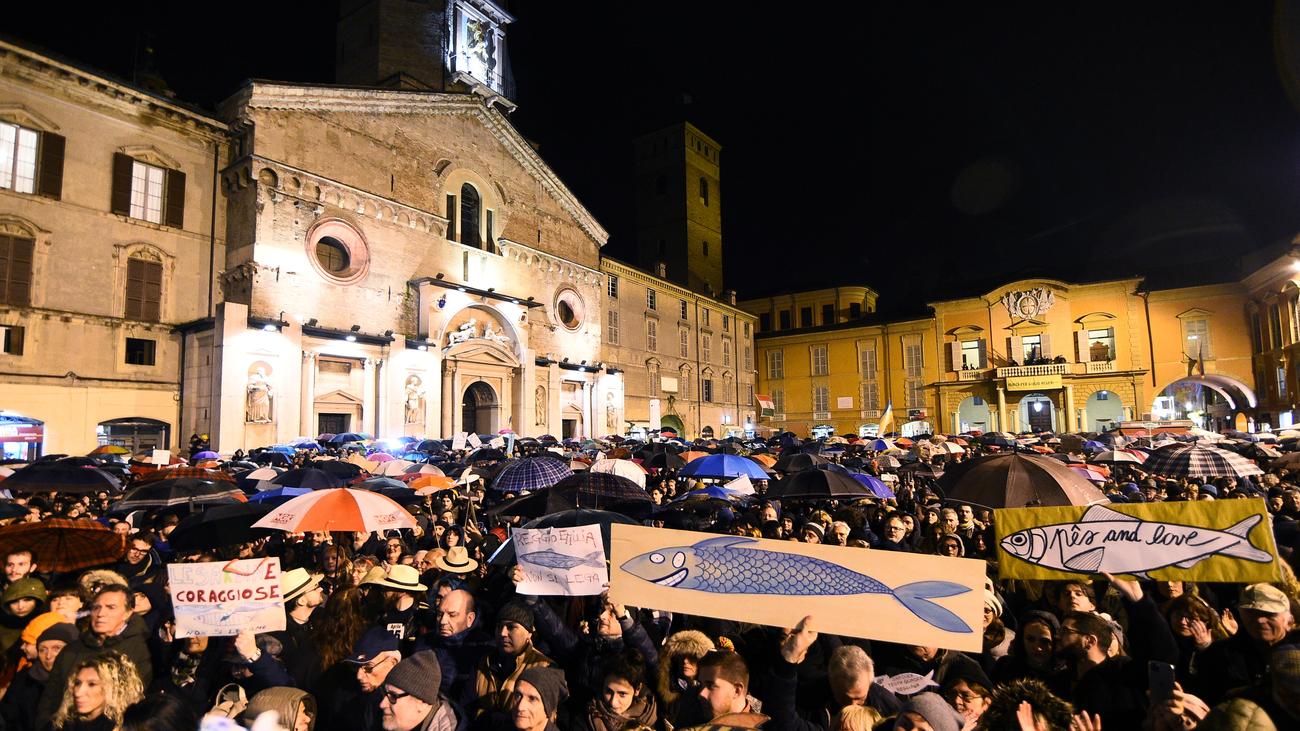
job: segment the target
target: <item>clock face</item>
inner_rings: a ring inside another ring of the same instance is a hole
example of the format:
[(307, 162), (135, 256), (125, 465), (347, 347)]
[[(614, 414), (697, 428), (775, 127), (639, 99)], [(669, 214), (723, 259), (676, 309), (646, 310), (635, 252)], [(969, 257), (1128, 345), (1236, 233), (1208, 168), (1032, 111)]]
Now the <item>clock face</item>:
[(1035, 316), (1038, 310), (1038, 299), (1031, 295), (1026, 295), (1021, 297), (1017, 304), (1017, 310), (1022, 317), (1029, 318)]

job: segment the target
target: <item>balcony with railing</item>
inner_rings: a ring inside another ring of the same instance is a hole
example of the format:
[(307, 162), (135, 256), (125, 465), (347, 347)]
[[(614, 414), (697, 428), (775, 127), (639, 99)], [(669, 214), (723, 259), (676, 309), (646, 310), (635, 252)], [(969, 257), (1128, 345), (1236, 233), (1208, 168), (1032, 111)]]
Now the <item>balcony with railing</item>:
[(958, 381), (963, 382), (969, 382), (986, 380), (991, 374), (991, 369), (978, 369), (974, 370), (965, 370), (957, 371), (958, 377)]
[(1116, 371), (1115, 361), (1111, 360), (1104, 361), (1089, 361), (1084, 363), (1084, 374), (1112, 373)]
[(1054, 363), (1050, 364), (1005, 367), (996, 368), (996, 374), (997, 378), (1051, 375), (1066, 375), (1070, 365), (1066, 363)]

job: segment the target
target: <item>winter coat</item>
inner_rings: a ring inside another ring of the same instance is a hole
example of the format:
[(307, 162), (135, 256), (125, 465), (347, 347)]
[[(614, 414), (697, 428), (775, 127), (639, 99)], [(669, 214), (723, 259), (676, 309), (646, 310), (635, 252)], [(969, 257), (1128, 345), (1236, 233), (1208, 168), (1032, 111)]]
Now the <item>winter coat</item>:
[(146, 625), (140, 617), (132, 615), (121, 633), (110, 637), (101, 637), (88, 629), (83, 629), (78, 640), (67, 644), (59, 654), (50, 673), (50, 678), (38, 704), (37, 721), (39, 727), (47, 724), (57, 710), (62, 699), (63, 691), (74, 668), (82, 661), (110, 651), (118, 651), (125, 655), (135, 664), (144, 687), (148, 687), (152, 681), (153, 671), (150, 652), (146, 640)]
[(617, 714), (605, 703), (603, 698), (594, 698), (588, 704), (587, 713), (578, 726), (578, 731), (644, 731), (655, 728), (658, 719), (657, 705), (653, 696), (643, 692), (636, 697), (625, 714)]
[(660, 654), (656, 688), (660, 708), (671, 708), (678, 699), (683, 689), (672, 680), (674, 659), (679, 656), (688, 656), (697, 660), (716, 648), (713, 642), (705, 633), (693, 630), (684, 630), (675, 633), (667, 638)]
[[(284, 687), (272, 687), (261, 691), (250, 699), (242, 714), (242, 721), (249, 728), (260, 714), (269, 711), (278, 711), (281, 726), (290, 729), (295, 728), (300, 703), (306, 702), (310, 714), (315, 708), (314, 699), (305, 691), (296, 688)], [(314, 726), (314, 713), (312, 713)]]
[(31, 729), (37, 727), (36, 720), (37, 705), (48, 681), (48, 675), (40, 665), (33, 665), (17, 673), (0, 702), (0, 719), (4, 719), (0, 728), (9, 729)]
[(493, 654), (484, 655), (479, 662), (475, 675), (475, 690), (477, 698), (475, 713), (480, 714), (486, 711), (506, 710), (517, 679), (528, 668), (554, 666), (554, 662), (530, 644), (528, 647), (513, 659), (513, 668), (503, 681), (493, 671), (492, 664), (495, 659)]

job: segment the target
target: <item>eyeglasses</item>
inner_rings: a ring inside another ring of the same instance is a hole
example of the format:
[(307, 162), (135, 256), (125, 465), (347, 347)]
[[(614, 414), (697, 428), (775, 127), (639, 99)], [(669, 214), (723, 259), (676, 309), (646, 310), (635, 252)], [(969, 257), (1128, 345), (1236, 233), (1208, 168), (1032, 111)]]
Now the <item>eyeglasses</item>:
[(980, 694), (967, 691), (969, 692), (948, 692), (944, 697), (951, 702), (955, 702), (960, 699), (965, 704), (970, 704), (973, 700), (984, 698), (984, 696)]
[(374, 661), (365, 665), (363, 665), (361, 669), (370, 674), (374, 673), (377, 668), (393, 659), (392, 657), (388, 657)]
[(1073, 627), (1064, 625), (1060, 627), (1059, 634), (1063, 635), (1070, 634), (1083, 635), (1084, 633), (1078, 630)]
[(384, 690), (384, 698), (389, 702), (390, 706), (395, 705), (397, 701), (410, 695), (409, 693)]

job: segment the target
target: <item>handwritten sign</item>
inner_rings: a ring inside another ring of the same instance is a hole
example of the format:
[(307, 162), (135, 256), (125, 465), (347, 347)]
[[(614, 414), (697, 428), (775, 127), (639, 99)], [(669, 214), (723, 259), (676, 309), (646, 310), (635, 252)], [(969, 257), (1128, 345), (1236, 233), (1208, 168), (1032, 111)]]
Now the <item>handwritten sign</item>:
[(610, 598), (621, 604), (791, 628), (804, 616), (813, 615), (820, 632), (977, 652), (982, 648), (982, 611), (985, 564), (976, 560), (869, 550), (616, 524), (611, 527)]
[(467, 436), (466, 432), (459, 432), (453, 436), (452, 449), (455, 451), (461, 451), (466, 449), (467, 445)]
[(283, 598), (280, 593), (280, 566), (278, 558), (272, 558), (177, 564), (168, 564), (169, 584), (176, 620), (175, 637), (220, 636), (233, 636), (246, 629), (255, 632), (280, 631), (286, 628)]
[(939, 685), (933, 678), (934, 671), (924, 675), (913, 673), (901, 673), (891, 676), (886, 675), (876, 677), (874, 682), (897, 695), (902, 696), (911, 696)]
[(519, 584), (518, 594), (537, 596), (545, 595), (586, 596), (602, 594), (608, 584), (608, 572), (604, 546), (598, 524), (574, 527), (531, 529), (517, 529), (512, 533), (518, 562), (525, 579)]
[(171, 458), (170, 450), (164, 449), (153, 449), (151, 456), (151, 464), (159, 466), (166, 466), (170, 464)]
[(499, 449), (503, 449), (506, 445), (505, 439), (499, 436), (494, 438), (488, 443), (492, 448)]
[(482, 446), (482, 441), (477, 434), (471, 434), (473, 433), (467, 435), (467, 441), (469, 446), (476, 449)]
[(1004, 578), (1037, 579), (1059, 579), (1106, 573), (1172, 580), (1224, 582), (1267, 582), (1280, 580), (1274, 542), (1263, 500), (1227, 500), (1219, 501), (1095, 505), (1090, 507), (1042, 507), (998, 510), (996, 516), (1000, 576)]

